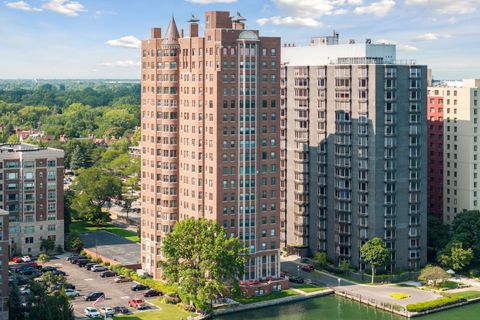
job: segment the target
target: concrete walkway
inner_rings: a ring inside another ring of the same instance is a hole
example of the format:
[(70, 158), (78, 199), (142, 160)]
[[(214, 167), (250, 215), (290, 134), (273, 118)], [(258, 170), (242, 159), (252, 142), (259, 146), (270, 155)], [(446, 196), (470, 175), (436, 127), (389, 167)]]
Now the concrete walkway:
[[(374, 299), (378, 303), (383, 303), (396, 304), (404, 307), (409, 304), (426, 301), (434, 300), (443, 296), (433, 291), (407, 287), (399, 287), (395, 285), (387, 284), (389, 285), (370, 285), (359, 284), (355, 285), (345, 286), (334, 288), (334, 289), (348, 292), (348, 293), (370, 299)], [(410, 297), (403, 299), (396, 299), (388, 296), (395, 293), (408, 294)]]

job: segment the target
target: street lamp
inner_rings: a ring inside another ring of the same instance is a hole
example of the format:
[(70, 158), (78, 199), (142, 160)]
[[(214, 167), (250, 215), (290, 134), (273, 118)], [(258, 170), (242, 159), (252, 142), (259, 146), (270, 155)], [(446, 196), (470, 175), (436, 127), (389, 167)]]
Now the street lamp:
[(300, 270), (300, 265), (297, 265), (297, 278), (299, 276)]

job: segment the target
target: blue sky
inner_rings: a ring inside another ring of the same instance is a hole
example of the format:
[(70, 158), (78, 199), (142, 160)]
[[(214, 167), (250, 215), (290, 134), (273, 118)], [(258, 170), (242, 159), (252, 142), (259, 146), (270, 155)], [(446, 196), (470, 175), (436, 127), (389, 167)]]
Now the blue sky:
[(180, 28), (186, 28), (188, 19), (192, 13), (203, 20), (205, 10), (228, 10), (235, 14), (238, 10), (246, 18), (248, 28), (261, 30), (264, 35), (282, 36), (282, 41), (299, 45), (307, 43), (311, 36), (331, 34), (333, 29), (340, 33), (341, 40), (355, 39), (359, 41), (370, 37), (373, 41), (396, 43), (398, 50), (397, 57), (416, 59), (417, 63), (430, 65), (436, 79), (480, 78), (480, 0), (175, 0), (22, 0), (1, 0), (0, 5), (0, 78), (139, 78), (139, 39), (148, 38), (150, 28), (154, 26), (165, 28), (173, 13)]

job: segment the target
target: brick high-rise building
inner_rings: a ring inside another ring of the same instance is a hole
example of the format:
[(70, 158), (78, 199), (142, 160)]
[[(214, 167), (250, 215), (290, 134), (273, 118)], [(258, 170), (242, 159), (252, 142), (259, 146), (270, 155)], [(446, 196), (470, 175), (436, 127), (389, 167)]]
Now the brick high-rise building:
[(395, 45), (373, 44), (368, 40), (363, 43), (339, 44), (336, 32), (333, 37), (314, 38), (309, 46), (282, 46), (282, 145), (282, 167), (285, 180), (284, 204), (286, 220), (287, 248), (292, 253), (306, 255), (321, 251), (337, 262), (346, 261), (363, 271), (367, 264), (360, 258), (360, 248), (370, 238), (381, 237), (390, 251), (391, 260), (387, 270), (417, 269), (426, 262), (426, 217), (427, 201), (426, 184), (427, 170), (426, 155), (426, 102), (427, 68), (408, 62), (396, 62)]
[(9, 222), (10, 254), (30, 254), (34, 255), (39, 253), (42, 239), (54, 239), (55, 247), (64, 247), (64, 192), (63, 188), (64, 166), (64, 151), (51, 148), (44, 148), (33, 145), (23, 144), (6, 144), (0, 145), (0, 208), (9, 211)]
[(8, 282), (9, 276), (8, 272), (9, 258), (9, 253), (8, 249), (9, 245), (9, 235), (8, 212), (0, 208), (0, 319), (8, 319), (8, 305), (9, 289)]
[[(443, 188), (443, 216), (444, 223), (451, 223), (457, 214), (465, 210), (480, 210), (480, 204), (480, 179), (478, 173), (480, 161), (478, 152), (480, 145), (478, 123), (478, 114), (480, 95), (480, 79), (467, 79), (459, 82), (443, 83), (428, 88), (430, 107), (437, 110), (443, 109), (443, 125), (439, 117), (437, 128), (443, 126), (443, 137), (435, 136), (429, 136), (429, 145), (433, 144), (436, 149), (443, 142), (443, 163), (437, 158), (435, 163), (429, 162), (430, 170), (436, 170), (430, 177), (438, 180), (438, 172), (443, 168), (443, 184), (434, 186), (434, 191), (438, 192), (437, 188)], [(442, 208), (438, 198), (430, 204)]]
[(279, 255), (280, 207), (280, 114), (279, 103), (280, 37), (261, 37), (257, 30), (247, 30), (242, 16), (231, 17), (229, 12), (212, 11), (205, 14), (205, 35), (199, 35), (199, 26), (197, 18), (190, 19), (188, 36), (179, 31), (173, 18), (164, 35), (159, 28), (152, 29), (151, 39), (142, 41), (142, 104), (141, 108), (142, 126), (141, 152), (142, 180), (142, 265), (144, 270), (156, 278), (162, 275), (157, 263), (161, 258), (162, 241), (177, 221), (188, 218), (203, 218), (216, 221), (225, 227), (227, 236), (239, 236), (252, 253), (246, 267), (245, 280), (279, 276), (280, 270)]

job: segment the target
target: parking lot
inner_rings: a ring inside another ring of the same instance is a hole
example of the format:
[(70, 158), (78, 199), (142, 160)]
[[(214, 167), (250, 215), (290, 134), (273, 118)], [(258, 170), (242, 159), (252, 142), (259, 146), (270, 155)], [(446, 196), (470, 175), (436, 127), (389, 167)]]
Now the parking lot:
[[(75, 286), (80, 295), (72, 300), (72, 304), (74, 308), (76, 318), (84, 318), (84, 309), (89, 306), (93, 306), (93, 301), (85, 301), (84, 298), (89, 292), (97, 291), (104, 292), (106, 299), (102, 302), (94, 306), (98, 309), (105, 307), (124, 306), (128, 307), (128, 300), (135, 298), (139, 298), (144, 299), (143, 295), (144, 291), (137, 291), (135, 292), (130, 289), (135, 282), (114, 283), (114, 277), (106, 278), (100, 278), (100, 272), (92, 272), (71, 263), (63, 259), (53, 259), (45, 265), (54, 266), (67, 273), (67, 281)], [(155, 305), (149, 304), (151, 309), (155, 309)], [(135, 310), (128, 308), (132, 311)]]

